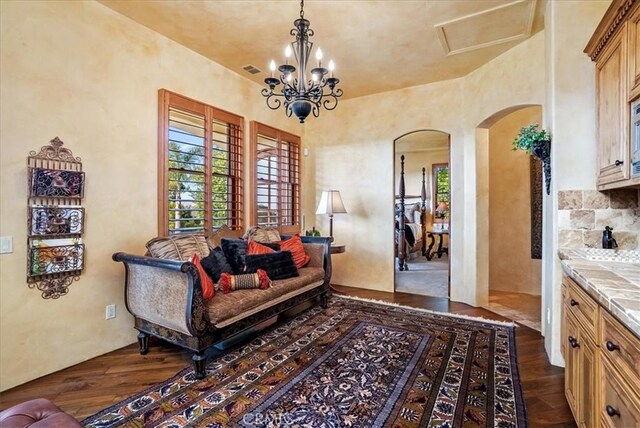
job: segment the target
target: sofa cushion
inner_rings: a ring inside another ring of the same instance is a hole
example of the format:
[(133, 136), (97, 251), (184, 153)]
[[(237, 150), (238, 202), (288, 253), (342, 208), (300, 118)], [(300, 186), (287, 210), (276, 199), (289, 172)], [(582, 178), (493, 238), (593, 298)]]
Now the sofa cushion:
[(214, 283), (217, 283), (222, 273), (233, 273), (233, 270), (226, 258), (223, 251), (221, 247), (216, 247), (211, 250), (209, 255), (201, 260), (201, 263), (207, 273)]
[(244, 273), (245, 259), (248, 246), (248, 242), (242, 239), (232, 239), (222, 238), (221, 245), (223, 252), (232, 269), (234, 274), (240, 274)]
[(274, 243), (280, 241), (281, 239), (280, 235), (277, 229), (273, 228), (269, 228), (258, 226), (252, 226), (247, 230), (243, 236), (244, 239), (250, 239), (262, 243)]
[(251, 239), (249, 239), (248, 244), (247, 255), (255, 255), (272, 253), (276, 250), (266, 245), (264, 245), (258, 242)]
[(259, 269), (265, 270), (270, 279), (274, 280), (285, 279), (299, 276), (297, 268), (289, 251), (280, 251), (261, 254), (247, 254), (246, 259), (246, 272), (251, 273), (255, 272)]
[(195, 265), (198, 271), (201, 286), (202, 290), (203, 299), (206, 300), (211, 299), (215, 294), (214, 284), (212, 280), (209, 276), (201, 263), (200, 259), (197, 253), (193, 253), (189, 260), (189, 261)]
[(236, 239), (241, 238), (242, 232), (237, 230), (233, 230), (226, 225), (223, 225), (216, 230), (206, 239), (209, 247), (213, 248), (221, 246), (221, 238)]
[(152, 257), (175, 260), (181, 260), (186, 261), (196, 252), (201, 259), (208, 256), (210, 250), (208, 246), (204, 235), (190, 235), (176, 235), (165, 237), (158, 237), (151, 240), (146, 243), (146, 247)]
[(307, 255), (299, 234), (296, 234), (285, 240), (280, 241), (279, 244), (282, 251), (290, 251), (292, 255), (297, 268), (299, 269), (307, 265), (311, 258)]
[(208, 313), (210, 322), (215, 326), (219, 328), (229, 324), (231, 319), (238, 319), (244, 316), (250, 315), (264, 303), (268, 303), (310, 285), (318, 286), (323, 283), (324, 271), (322, 268), (312, 267), (307, 267), (298, 270), (300, 276), (282, 280), (274, 280), (271, 287), (265, 290), (240, 290), (227, 294), (220, 294), (206, 303)]
[(259, 289), (263, 290), (269, 288), (272, 283), (265, 270), (259, 269), (255, 273), (235, 275), (224, 273), (221, 275), (219, 283), (222, 292), (226, 294), (236, 290)]

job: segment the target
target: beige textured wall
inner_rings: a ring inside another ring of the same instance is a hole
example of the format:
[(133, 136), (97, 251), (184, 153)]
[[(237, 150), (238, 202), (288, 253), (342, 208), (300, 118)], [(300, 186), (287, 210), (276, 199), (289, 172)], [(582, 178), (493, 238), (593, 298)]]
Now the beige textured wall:
[[(544, 32), (541, 32), (463, 78), (343, 101), (334, 113), (325, 115), (305, 128), (305, 142), (315, 148), (315, 183), (306, 183), (308, 189), (315, 185), (315, 200), (308, 207), (317, 203), (322, 188), (339, 188), (350, 214), (334, 219), (334, 237), (347, 245), (347, 252), (334, 258), (334, 281), (339, 284), (393, 292), (393, 197), (393, 140), (408, 132), (423, 129), (434, 129), (451, 134), (452, 207), (451, 220), (451, 295), (453, 300), (479, 305), (486, 304), (488, 292), (488, 261), (485, 253), (486, 273), (483, 279), (478, 277), (478, 234), (476, 201), (488, 197), (487, 190), (476, 190), (476, 126), (495, 113), (515, 105), (542, 104), (544, 97), (544, 73), (531, 67), (531, 63), (544, 62)], [(307, 217), (314, 215), (307, 210)], [(326, 220), (318, 218), (319, 223)]]
[[(142, 254), (145, 242), (156, 235), (157, 143), (157, 89), (166, 88), (245, 116), (247, 133), (249, 119), (255, 119), (300, 135), (302, 129), (296, 122), (266, 108), (258, 85), (147, 29), (95, 2), (73, 1), (2, 2), (0, 29), (2, 77), (0, 91), (0, 146), (2, 179), (0, 183), (0, 235), (13, 236), (14, 252), (0, 256), (0, 390), (5, 389), (134, 342), (136, 335), (123, 301), (123, 266), (110, 260), (116, 250)], [(56, 300), (43, 300), (37, 290), (28, 289), (26, 283), (26, 158), (29, 151), (38, 149), (58, 135), (74, 153), (82, 158), (87, 177), (83, 204), (86, 209), (86, 268), (79, 282), (73, 284), (68, 295)], [(117, 304), (117, 318), (105, 321), (105, 304)]]
[(541, 295), (541, 260), (531, 259), (531, 220), (530, 157), (524, 151), (512, 151), (512, 142), (521, 127), (535, 123), (542, 124), (542, 110), (540, 106), (522, 109), (509, 114), (489, 128), (489, 286), (491, 290), (518, 292), (536, 295)]

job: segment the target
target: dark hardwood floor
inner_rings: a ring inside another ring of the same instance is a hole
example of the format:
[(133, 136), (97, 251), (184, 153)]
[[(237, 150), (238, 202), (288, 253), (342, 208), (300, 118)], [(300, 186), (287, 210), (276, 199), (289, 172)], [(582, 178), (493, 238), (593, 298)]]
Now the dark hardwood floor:
[[(144, 356), (139, 355), (137, 344), (128, 346), (0, 393), (0, 410), (27, 400), (38, 397), (48, 398), (65, 411), (80, 420), (174, 375), (181, 369), (191, 364), (190, 354), (160, 341), (152, 341), (150, 352)], [(574, 423), (564, 395), (564, 370), (550, 365), (544, 350), (544, 342), (541, 333), (521, 325), (516, 331), (516, 339), (519, 367), (527, 407), (529, 427), (575, 427)], [(501, 320), (506, 319), (489, 311), (460, 303), (450, 302), (446, 299), (398, 293), (386, 293), (340, 286), (334, 286), (335, 292), (433, 310)], [(131, 334), (134, 341), (136, 334), (132, 328)]]

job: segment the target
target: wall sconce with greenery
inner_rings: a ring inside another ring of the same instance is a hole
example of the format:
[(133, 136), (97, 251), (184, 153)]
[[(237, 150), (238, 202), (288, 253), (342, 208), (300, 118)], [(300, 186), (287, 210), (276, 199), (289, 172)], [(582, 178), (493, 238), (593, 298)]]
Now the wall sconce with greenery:
[(550, 195), (551, 170), (550, 169), (550, 153), (551, 136), (545, 129), (538, 129), (539, 124), (532, 124), (521, 129), (513, 142), (513, 150), (522, 150), (539, 159), (543, 162), (543, 166), (547, 195)]

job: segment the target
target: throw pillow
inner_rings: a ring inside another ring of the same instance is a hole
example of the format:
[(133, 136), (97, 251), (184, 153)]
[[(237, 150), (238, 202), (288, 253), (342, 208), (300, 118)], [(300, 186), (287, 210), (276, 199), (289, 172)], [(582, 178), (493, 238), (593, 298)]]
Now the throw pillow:
[(290, 251), (279, 251), (270, 253), (253, 255), (247, 254), (246, 259), (246, 273), (253, 273), (261, 269), (265, 270), (270, 279), (274, 280), (285, 279), (299, 276), (297, 269)]
[(221, 239), (224, 238), (233, 239), (237, 239), (241, 237), (241, 232), (233, 230), (226, 225), (222, 225), (222, 226), (213, 232), (207, 239), (207, 243), (210, 248), (213, 248), (221, 246)]
[(293, 257), (296, 267), (299, 269), (307, 265), (310, 261), (310, 257), (306, 253), (299, 234), (296, 234), (287, 239), (279, 242), (282, 251), (290, 251)]
[(167, 237), (161, 237), (155, 238), (146, 243), (146, 247), (152, 257), (159, 258), (177, 260), (188, 260), (196, 252), (201, 259), (209, 255), (209, 248), (207, 244), (206, 239), (203, 235), (174, 235)]
[(280, 241), (281, 239), (280, 235), (277, 229), (265, 227), (257, 226), (252, 226), (244, 233), (243, 239), (250, 239), (262, 243), (272, 243)]
[(210, 251), (209, 255), (201, 260), (201, 263), (207, 273), (213, 282), (217, 284), (222, 273), (233, 273), (233, 270), (226, 258), (221, 247), (216, 247)]
[(249, 239), (248, 244), (247, 255), (254, 254), (264, 254), (273, 253), (274, 249), (255, 241), (251, 239)]
[(219, 282), (223, 293), (228, 293), (232, 291), (244, 289), (257, 289), (255, 288), (265, 289), (271, 287), (271, 281), (265, 271), (260, 269), (255, 273), (249, 274), (233, 275), (226, 273), (222, 274)]
[(241, 239), (232, 239), (222, 238), (221, 245), (223, 252), (232, 269), (234, 274), (240, 274), (244, 272), (246, 254), (248, 247), (248, 242)]
[(207, 300), (211, 298), (215, 295), (215, 291), (213, 282), (205, 270), (200, 261), (200, 259), (197, 253), (195, 253), (190, 257), (189, 261), (195, 265), (198, 271), (204, 300)]

